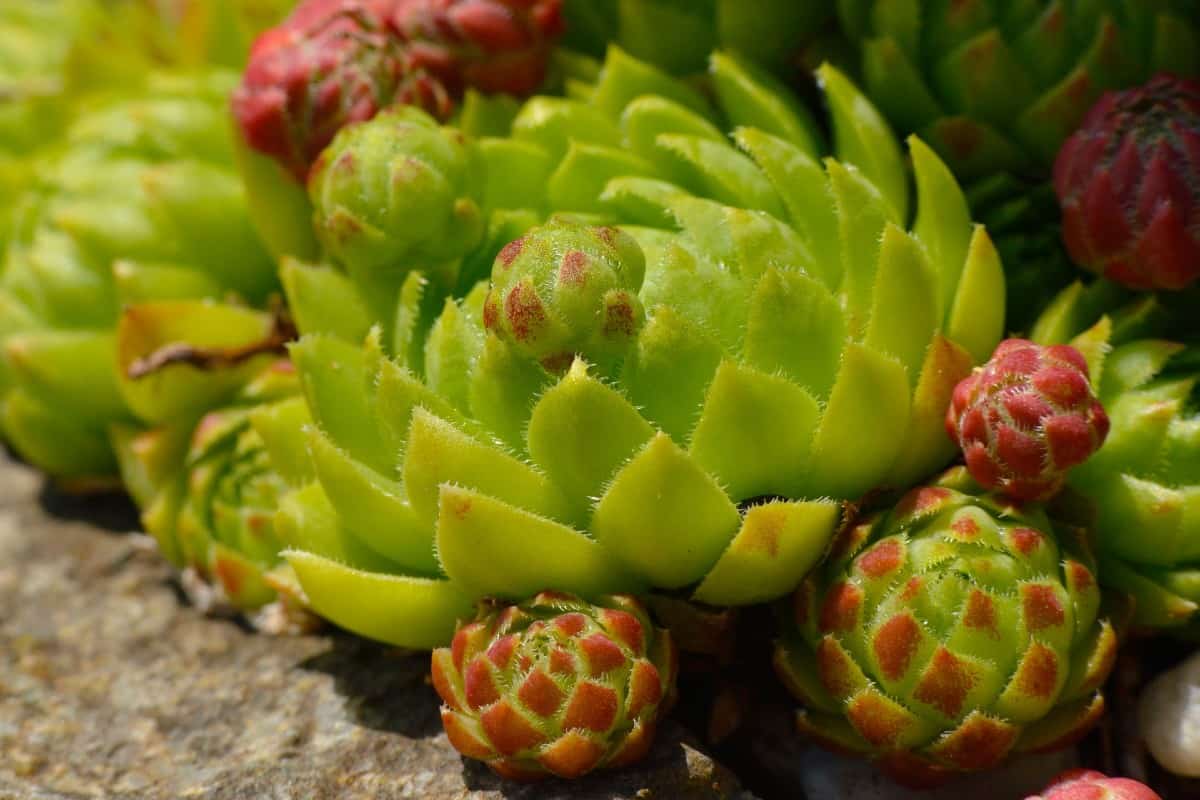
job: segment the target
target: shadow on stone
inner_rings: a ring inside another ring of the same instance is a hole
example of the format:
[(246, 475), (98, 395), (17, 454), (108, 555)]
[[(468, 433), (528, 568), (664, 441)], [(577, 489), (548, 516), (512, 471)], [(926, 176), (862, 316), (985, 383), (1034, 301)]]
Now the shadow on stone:
[(329, 649), (302, 662), (300, 668), (330, 675), (334, 679), (335, 691), (347, 699), (347, 711), (357, 724), (375, 730), (397, 733), (410, 738), (428, 738), (441, 732), (439, 701), (429, 682), (429, 654), (407, 652), (357, 638), (344, 632), (334, 631)]
[(113, 533), (123, 533), (139, 531), (141, 527), (138, 510), (128, 495), (123, 492), (112, 490), (82, 493), (71, 493), (63, 490), (49, 480), (44, 480), (38, 494), (38, 505), (49, 515), (61, 520), (86, 523)]
[[(551, 779), (528, 783), (520, 783), (502, 779), (481, 762), (463, 758), (463, 781), (469, 790), (495, 792), (508, 800), (597, 800), (616, 796), (637, 796), (640, 789), (649, 788), (649, 783), (673, 787), (678, 791), (661, 796), (680, 797), (691, 796), (686, 790), (697, 781), (697, 774), (689, 763), (684, 745), (680, 738), (681, 731), (669, 722), (660, 733), (653, 749), (645, 760), (630, 767), (615, 771), (600, 771), (573, 781)], [(713, 787), (711, 781), (706, 791), (711, 792)], [(652, 792), (649, 796), (660, 796)]]

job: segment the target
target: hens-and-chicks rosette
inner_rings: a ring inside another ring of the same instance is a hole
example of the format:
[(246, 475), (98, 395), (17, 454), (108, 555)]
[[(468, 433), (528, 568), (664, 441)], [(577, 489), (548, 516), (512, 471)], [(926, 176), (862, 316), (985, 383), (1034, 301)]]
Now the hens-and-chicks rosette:
[(775, 665), (782, 680), (804, 703), (799, 728), (835, 749), (866, 755), (901, 782), (932, 786), (958, 773), (994, 768), (1011, 754), (1064, 748), (1082, 736), (1102, 715), (1105, 703), (1099, 690), (1116, 660), (1117, 636), (1101, 609), (1101, 593), (1085, 530), (1052, 522), (1038, 505), (1017, 506), (999, 496), (985, 495), (961, 466), (945, 474), (938, 482), (911, 491), (893, 508), (844, 526), (828, 560), (795, 594), (787, 631), (777, 646)]

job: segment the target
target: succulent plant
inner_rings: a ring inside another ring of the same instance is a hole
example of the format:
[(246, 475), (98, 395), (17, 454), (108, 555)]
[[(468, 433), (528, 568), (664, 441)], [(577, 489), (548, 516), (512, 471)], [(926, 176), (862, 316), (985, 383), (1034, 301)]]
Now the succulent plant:
[(994, 489), (1016, 501), (1047, 500), (1062, 487), (1067, 470), (1083, 462), (1101, 446), (1109, 430), (1109, 420), (1091, 387), (1086, 359), (1070, 345), (1039, 346), (1026, 340), (1010, 339), (1000, 343), (989, 362), (957, 385), (946, 418), (947, 433), (962, 449), (969, 473), (985, 488)]
[(1092, 770), (1077, 769), (1065, 772), (1054, 779), (1041, 794), (1028, 797), (1026, 800), (1162, 800), (1160, 796), (1146, 785), (1128, 778), (1110, 778), (1099, 772)]
[(623, 594), (598, 599), (594, 605), (566, 593), (542, 592), (517, 605), (481, 604), (477, 619), (458, 628), (451, 645), (432, 652), (433, 683), (443, 701), (442, 719), (451, 743), (466, 756), (482, 760), (503, 777), (527, 781), (549, 775), (574, 779), (595, 769), (622, 767), (642, 758), (650, 748), (658, 722), (674, 700), (677, 663), (675, 647), (668, 632), (655, 627), (648, 613), (635, 598)]
[(1086, 288), (1078, 283), (1065, 290), (1043, 314), (1032, 335), (1043, 344), (1070, 343), (1086, 355), (1101, 400), (1112, 422), (1108, 439), (1098, 453), (1070, 473), (1067, 484), (1083, 502), (1080, 516), (1093, 524), (1103, 582), (1136, 597), (1135, 624), (1151, 628), (1178, 626), (1192, 620), (1200, 605), (1200, 526), (1196, 512), (1200, 498), (1200, 419), (1196, 412), (1196, 386), (1200, 371), (1196, 348), (1167, 338), (1172, 318), (1153, 295), (1133, 299), (1102, 280)]
[(524, 96), (534, 93), (545, 80), (550, 51), (563, 29), (560, 0), (397, 0), (389, 21), (405, 42), (408, 58), (413, 66), (434, 75), (453, 96), (461, 96), (468, 86), (485, 92)]
[[(36, 164), (36, 179), (17, 201), (11, 237), (5, 245), (0, 283), (0, 344), (4, 355), (0, 376), (4, 435), (22, 456), (58, 478), (85, 483), (117, 474), (108, 436), (109, 424), (140, 417), (138, 398), (127, 396), (119, 382), (115, 329), (122, 307), (153, 299), (239, 298), (261, 304), (277, 286), (273, 265), (251, 227), (240, 182), (234, 170), (224, 111), (233, 76), (213, 72), (184, 77), (170, 74), (149, 79), (147, 87), (99, 104), (74, 122), (61, 143)], [(199, 346), (224, 344), (229, 332), (200, 330)], [(198, 385), (197, 399), (220, 394)]]
[(1103, 91), (1135, 85), (1162, 69), (1190, 75), (1200, 72), (1200, 30), (1189, 2), (1133, 2), (1110, 0), (1094, 2), (975, 0), (950, 4), (928, 0), (898, 5), (881, 0), (841, 0), (837, 5), (844, 33), (858, 46), (864, 91), (900, 131), (916, 133), (943, 157), (958, 177), (967, 180), (1002, 171), (1039, 177), (1047, 175), (1062, 142), (1074, 130)]
[[(117, 426), (114, 436), (124, 482), (141, 509), (143, 525), (169, 561), (210, 592), (202, 601), (209, 609), (255, 611), (276, 600), (280, 588), (285, 599), (295, 603), (280, 555), (282, 543), (273, 525), (279, 500), (290, 490), (289, 477), (298, 482), (307, 477), (304, 460), (296, 460), (302, 472), (284, 475), (272, 463), (268, 443), (278, 440), (281, 431), (296, 437), (308, 419), (293, 366), (285, 359), (272, 362), (244, 384), (230, 402), (203, 414), (197, 422), (194, 414), (173, 417), (153, 427)], [(129, 316), (121, 331), (125, 337), (137, 335), (132, 329), (145, 323), (146, 307), (141, 308), (136, 322)], [(188, 313), (176, 303), (168, 311), (176, 315)], [(160, 376), (165, 389), (174, 378), (169, 374)], [(150, 308), (168, 310), (160, 304)]]
[(798, 717), (799, 728), (825, 745), (870, 756), (879, 767), (906, 783), (929, 786), (957, 773), (992, 768), (1012, 753), (1053, 749), (1071, 742), (1099, 718), (1105, 705), (1099, 689), (1115, 661), (1116, 639), (1112, 626), (1100, 613), (1101, 595), (1082, 529), (1052, 525), (1045, 513), (1033, 504), (1018, 508), (997, 497), (982, 494), (963, 468), (955, 468), (936, 483), (910, 491), (894, 508), (844, 526), (825, 565), (802, 584), (790, 609), (788, 630), (778, 643), (775, 664), (780, 677), (805, 705)]
[(1200, 235), (1195, 226), (1200, 214), (1200, 169), (1194, 157), (1200, 150), (1200, 82), (1162, 74), (1140, 87), (1105, 94), (1087, 115), (1079, 129), (1064, 144), (1055, 163), (1054, 182), (1062, 208), (1064, 241), (1075, 262), (1112, 280), (1137, 289), (1182, 289), (1200, 277)]
[[(692, 89), (614, 49), (587, 102), (533, 97), (515, 117), (513, 138), (477, 142), (489, 166), (519, 152), (542, 178), (515, 180), (488, 169), (511, 203), (570, 210), (502, 248), (490, 276), (461, 299), (445, 299), (418, 270), (401, 287), (394, 333), (357, 345), (373, 321), (360, 298), (355, 315), (332, 307), (354, 293), (345, 274), (293, 265), (283, 279), (303, 337), (292, 350), (315, 424), (309, 436), (318, 483), (289, 497), (281, 514), (298, 537), (320, 530), (286, 552), (314, 609), (350, 630), (412, 648), (442, 645), (476, 597), (520, 600), (549, 587), (588, 598), (612, 592), (667, 588), (716, 606), (756, 603), (786, 594), (819, 559), (838, 521), (840, 504), (881, 485), (907, 486), (947, 464), (953, 452), (942, 426), (953, 385), (991, 352), (1002, 331), (1003, 272), (984, 230), (972, 228), (962, 194), (937, 156), (913, 139), (918, 212), (909, 233), (908, 192), (899, 147), (864, 98), (834, 69), (824, 71), (840, 159), (817, 163), (806, 122), (735, 59), (715, 57), (714, 81), (725, 120)], [(716, 125), (737, 129), (735, 148)]]

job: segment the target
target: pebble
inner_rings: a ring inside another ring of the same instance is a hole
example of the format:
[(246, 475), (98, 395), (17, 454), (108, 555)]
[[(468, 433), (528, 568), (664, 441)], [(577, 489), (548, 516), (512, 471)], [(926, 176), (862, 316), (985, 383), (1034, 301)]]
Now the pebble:
[(1155, 759), (1166, 769), (1179, 775), (1190, 777), (1200, 777), (1200, 651), (1180, 665), (1156, 678), (1143, 693), (1139, 706), (1139, 725), (1145, 744)]

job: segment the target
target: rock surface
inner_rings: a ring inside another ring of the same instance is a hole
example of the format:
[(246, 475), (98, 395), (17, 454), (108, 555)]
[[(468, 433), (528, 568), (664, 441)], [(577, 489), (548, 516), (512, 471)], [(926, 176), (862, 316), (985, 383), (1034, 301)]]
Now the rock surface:
[(427, 656), (399, 653), (339, 634), (283, 638), (255, 635), (236, 622), (206, 618), (182, 603), (169, 571), (140, 535), (126, 533), (137, 525), (132, 511), (120, 499), (68, 499), (44, 489), (37, 474), (0, 456), (0, 800), (91, 798), (190, 798), (275, 800), (504, 798), (511, 800), (554, 798), (665, 800), (751, 799), (730, 772), (692, 746), (677, 726), (667, 725), (651, 758), (637, 768), (572, 783), (548, 782), (531, 787), (503, 784), (485, 768), (460, 760), (441, 731), (435, 694), (427, 684)]

